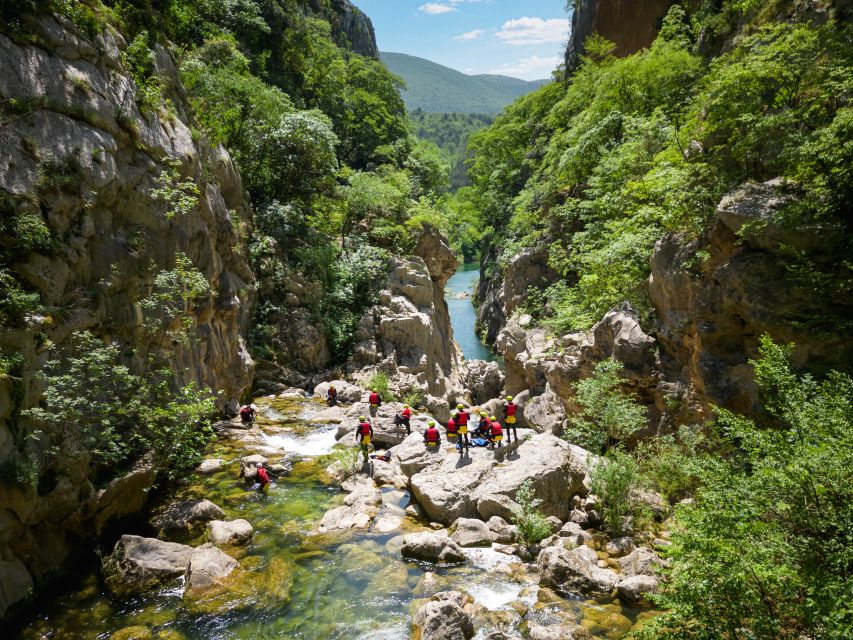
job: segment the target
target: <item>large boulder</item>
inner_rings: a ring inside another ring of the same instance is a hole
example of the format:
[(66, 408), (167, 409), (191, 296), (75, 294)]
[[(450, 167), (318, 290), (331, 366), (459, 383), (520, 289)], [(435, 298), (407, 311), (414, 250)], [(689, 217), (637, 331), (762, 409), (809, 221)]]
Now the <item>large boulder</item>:
[(569, 622), (562, 622), (564, 623), (553, 625), (543, 625), (532, 623), (529, 628), (529, 640), (590, 640), (591, 636), (584, 628)]
[(432, 520), (449, 525), (458, 518), (477, 518), (477, 500), (476, 491), (492, 468), (492, 456), (473, 456), (467, 458), (451, 455), (444, 457), (440, 464), (430, 466), (410, 478), (410, 485), (413, 496)]
[(224, 586), (225, 579), (239, 566), (238, 562), (217, 548), (209, 545), (204, 545), (192, 550), (187, 568), (185, 594), (194, 595), (212, 588)]
[(458, 518), (453, 526), (455, 529), (451, 535), (451, 539), (462, 547), (490, 546), (495, 539), (495, 535), (486, 523), (478, 519)]
[(476, 487), (472, 497), (476, 503), (483, 497), (503, 495), (515, 501), (517, 489), (524, 481), (530, 481), (537, 498), (543, 501), (539, 507), (546, 516), (554, 516), (565, 522), (569, 515), (569, 498), (577, 493), (584, 492), (583, 480), (587, 471), (582, 461), (582, 456), (576, 447), (550, 434), (538, 434), (522, 442), (513, 456), (506, 456), (498, 467), (494, 468)]
[(464, 363), (464, 374), (463, 379), (466, 389), (470, 392), (472, 402), (476, 404), (482, 404), (498, 397), (503, 389), (505, 381), (505, 376), (496, 362), (488, 362), (481, 360), (471, 360)]
[(493, 516), (488, 519), (487, 525), (494, 537), (494, 542), (505, 544), (511, 544), (515, 542), (518, 536), (518, 530), (517, 526), (508, 524), (505, 519), (499, 516)]
[(326, 401), (328, 391), (330, 386), (334, 385), (338, 393), (337, 398), (338, 402), (347, 404), (352, 403), (359, 402), (362, 398), (364, 391), (358, 386), (342, 380), (335, 380), (328, 382), (323, 382), (317, 385), (314, 390), (313, 397)]
[(445, 448), (441, 446), (436, 449), (428, 449), (424, 443), (422, 433), (414, 433), (409, 436), (398, 446), (392, 449), (392, 462), (396, 463), (404, 475), (410, 478), (416, 474), (430, 467), (438, 465), (444, 461), (446, 454)]
[(566, 411), (560, 398), (553, 390), (550, 385), (546, 383), (545, 392), (539, 395), (531, 396), (526, 402), (523, 413), (525, 425), (539, 433), (548, 433), (559, 435), (563, 432), (563, 427), (566, 416)]
[(229, 521), (219, 520), (213, 520), (208, 525), (208, 535), (212, 543), (217, 546), (236, 545), (242, 545), (247, 544), (252, 540), (254, 533), (252, 525), (244, 519), (238, 519)]
[(625, 556), (617, 559), (621, 569), (622, 576), (629, 577), (640, 575), (654, 576), (657, 568), (661, 563), (660, 558), (651, 550), (646, 547), (638, 547)]
[(11, 560), (0, 560), (0, 618), (11, 605), (25, 598), (31, 594), (34, 584), (32, 578), (23, 563), (19, 559), (15, 558)]
[(449, 537), (430, 532), (420, 532), (404, 535), (401, 550), (403, 557), (442, 563), (463, 562), (465, 558), (462, 548)]
[(562, 545), (556, 545), (542, 549), (537, 559), (540, 575), (540, 585), (566, 592), (595, 593), (610, 594), (620, 579), (614, 571), (597, 567), (598, 557), (593, 550), (584, 546), (569, 550)]
[(123, 535), (117, 543), (111, 555), (104, 559), (102, 568), (107, 587), (114, 595), (123, 596), (139, 593), (158, 587), (184, 574), (193, 553), (193, 548), (186, 545), (132, 535)]
[(423, 640), (469, 640), (473, 637), (475, 632), (473, 623), (470, 616), (465, 612), (464, 607), (471, 599), (459, 592), (451, 591), (449, 592), (440, 592), (431, 597), (429, 601), (417, 610), (413, 618), (413, 623), (416, 629), (415, 636)]
[(368, 478), (363, 481), (350, 481), (346, 488), (353, 489), (344, 499), (344, 504), (326, 512), (318, 525), (318, 532), (325, 533), (338, 530), (359, 529), (365, 529), (369, 528), (375, 516), (379, 513), (382, 502), (382, 494), (375, 486), (372, 480)]
[(147, 502), (148, 496), (156, 478), (156, 471), (152, 462), (146, 459), (138, 464), (130, 473), (114, 479), (103, 489), (98, 492), (96, 500), (95, 525), (96, 532), (100, 533), (108, 522), (132, 514), (138, 513)]
[(172, 535), (189, 532), (193, 528), (213, 520), (224, 518), (225, 515), (221, 508), (209, 500), (205, 499), (189, 499), (172, 502), (168, 505), (151, 520), (152, 525), (163, 535)]
[(635, 603), (645, 599), (646, 594), (655, 593), (658, 589), (659, 581), (656, 577), (645, 575), (636, 575), (624, 579), (619, 582), (617, 586), (617, 592), (619, 596), (630, 603)]

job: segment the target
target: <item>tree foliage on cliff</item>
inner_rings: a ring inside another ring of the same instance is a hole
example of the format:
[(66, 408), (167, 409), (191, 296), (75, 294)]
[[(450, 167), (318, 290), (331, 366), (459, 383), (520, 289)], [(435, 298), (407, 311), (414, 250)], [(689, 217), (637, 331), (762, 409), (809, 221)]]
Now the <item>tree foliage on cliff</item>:
[[(651, 312), (645, 288), (654, 242), (669, 230), (698, 235), (705, 230), (723, 193), (738, 184), (781, 176), (790, 179), (799, 203), (780, 214), (785, 224), (821, 224), (828, 232), (823, 265), (798, 255), (799, 264), (813, 272), (811, 282), (832, 281), (841, 292), (850, 290), (851, 276), (843, 261), (851, 246), (848, 212), (853, 204), (851, 113), (853, 94), (853, 53), (850, 24), (830, 22), (819, 26), (807, 23), (769, 21), (757, 5), (734, 7), (728, 1), (716, 10), (706, 7), (691, 22), (678, 4), (670, 11), (654, 45), (631, 56), (616, 58), (611, 44), (597, 36), (589, 39), (581, 66), (565, 85), (551, 84), (515, 103), (489, 128), (473, 136), (470, 172), (476, 201), (489, 226), (488, 240), (500, 250), (501, 268), (520, 247), (548, 243), (551, 264), (562, 278), (547, 293), (541, 316), (558, 331), (587, 328), (607, 310), (628, 299), (643, 315)], [(700, 33), (707, 39), (721, 18), (741, 25), (745, 34), (725, 53), (709, 61), (696, 53)]]
[(669, 552), (666, 588), (655, 600), (669, 611), (637, 636), (641, 638), (668, 638), (697, 640), (754, 638), (758, 639), (843, 638), (853, 633), (853, 611), (849, 576), (853, 570), (853, 398), (853, 378), (835, 371), (820, 380), (795, 373), (790, 364), (791, 347), (776, 346), (766, 336), (762, 341), (762, 358), (752, 362), (768, 415), (760, 424), (726, 411), (719, 411), (719, 430), (736, 454), (725, 457), (705, 456), (699, 468), (695, 505), (679, 509)]

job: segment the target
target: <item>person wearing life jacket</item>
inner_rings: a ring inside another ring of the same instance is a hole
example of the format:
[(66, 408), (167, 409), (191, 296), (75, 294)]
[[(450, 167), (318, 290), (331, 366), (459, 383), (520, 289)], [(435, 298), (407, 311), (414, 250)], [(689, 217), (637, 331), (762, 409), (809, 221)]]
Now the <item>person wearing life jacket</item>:
[(250, 424), (254, 421), (256, 413), (255, 409), (250, 405), (244, 405), (239, 408), (239, 413), (242, 423), (246, 424)]
[(404, 405), (403, 409), (400, 414), (401, 424), (406, 427), (407, 435), (411, 434), (410, 420), (411, 418), (412, 412), (409, 405)]
[(368, 449), (374, 432), (372, 425), (365, 416), (359, 416), (359, 423), (356, 429), (356, 443), (360, 446), (365, 462), (367, 462), (369, 453)]
[(335, 406), (337, 402), (337, 397), (338, 393), (334, 385), (330, 385), (330, 386), (327, 392), (327, 400), (328, 406)]
[(484, 411), (479, 411), (479, 417), (480, 417), (478, 426), (475, 434), (479, 437), (487, 437), (489, 432), (490, 422), (488, 418), (488, 414)]
[(466, 455), (470, 447), (470, 442), (468, 436), (468, 430), (469, 414), (465, 410), (463, 405), (460, 402), (457, 406), (457, 410), (456, 423), (458, 428), (459, 440), (458, 444), (461, 455), (464, 451)]
[(503, 436), (503, 430), (501, 425), (497, 420), (495, 416), (491, 416), (491, 419), (489, 431), (489, 448), (500, 447)]
[(446, 429), (446, 433), (448, 440), (456, 440), (458, 433), (458, 426), (456, 422), (456, 413), (455, 411), (451, 413), (451, 416), (447, 423)]
[(257, 477), (259, 484), (259, 491), (266, 492), (270, 485), (270, 479), (268, 473), (263, 464), (262, 464), (257, 467)]
[(424, 442), (428, 450), (437, 450), (440, 444), (440, 435), (435, 422), (435, 421), (428, 421), (428, 426), (424, 434)]
[(515, 437), (515, 441), (518, 442), (517, 429), (517, 419), (518, 405), (512, 402), (513, 398), (511, 395), (507, 395), (504, 407), (505, 419), (507, 435), (507, 442), (511, 443), (513, 434)]
[(382, 399), (376, 388), (373, 388), (370, 393), (368, 403), (369, 401), (371, 415), (375, 415), (378, 409), (382, 402)]

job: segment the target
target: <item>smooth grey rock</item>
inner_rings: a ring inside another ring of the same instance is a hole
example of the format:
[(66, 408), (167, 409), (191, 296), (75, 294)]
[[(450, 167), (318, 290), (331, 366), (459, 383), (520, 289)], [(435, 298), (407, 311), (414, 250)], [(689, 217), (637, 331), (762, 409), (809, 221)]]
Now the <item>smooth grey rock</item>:
[(105, 558), (102, 568), (107, 586), (114, 595), (122, 596), (139, 593), (158, 587), (167, 582), (184, 574), (194, 549), (186, 545), (132, 535), (123, 535), (117, 543), (111, 555)]
[(208, 525), (208, 531), (209, 537), (212, 543), (217, 546), (232, 545), (241, 545), (248, 544), (252, 539), (254, 534), (254, 530), (251, 524), (244, 519), (229, 520), (231, 521), (215, 520), (211, 521)]
[(226, 578), (239, 566), (238, 562), (217, 548), (209, 545), (204, 545), (193, 550), (187, 567), (185, 595), (195, 595), (206, 590), (223, 585)]
[(464, 610), (465, 605), (469, 603), (469, 598), (455, 591), (437, 593), (413, 615), (413, 623), (421, 640), (469, 640), (473, 637), (475, 632), (473, 623), (470, 617)]
[(404, 535), (401, 552), (404, 557), (443, 563), (462, 562), (466, 559), (461, 548), (458, 544), (448, 537), (428, 532), (421, 532)]
[(462, 547), (491, 546), (491, 542), (495, 541), (495, 536), (486, 523), (478, 519), (460, 518), (454, 522), (455, 531), (451, 535), (451, 539)]

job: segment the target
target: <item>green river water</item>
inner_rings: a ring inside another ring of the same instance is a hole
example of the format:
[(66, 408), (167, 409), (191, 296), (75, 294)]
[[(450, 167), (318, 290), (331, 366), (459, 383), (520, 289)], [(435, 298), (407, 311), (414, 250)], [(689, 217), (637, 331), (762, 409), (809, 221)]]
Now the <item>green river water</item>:
[[(341, 502), (343, 495), (313, 458), (331, 449), (336, 426), (310, 423), (310, 417), (325, 408), (315, 400), (260, 399), (259, 429), (238, 438), (220, 438), (207, 453), (231, 462), (210, 476), (193, 476), (188, 484), (160, 501), (189, 497), (206, 497), (222, 507), (228, 518), (244, 518), (255, 526), (255, 539), (245, 548), (228, 550), (242, 565), (224, 593), (191, 603), (182, 598), (182, 583), (124, 601), (113, 600), (106, 592), (95, 565), (74, 579), (75, 585), (41, 608), (39, 616), (20, 632), (21, 639), (55, 638), (129, 640), (262, 639), (280, 638), (306, 640), (337, 639), (408, 640), (411, 616), (423, 593), (421, 581), (427, 570), (437, 574), (439, 588), (457, 588), (471, 593), (483, 613), (475, 620), (480, 639), (491, 629), (525, 630), (525, 619), (556, 622), (565, 616), (586, 626), (597, 638), (618, 639), (649, 612), (626, 609), (617, 602), (600, 602), (560, 598), (540, 588), (517, 560), (489, 549), (470, 551), (468, 562), (460, 566), (438, 567), (404, 561), (399, 553), (401, 534), (427, 528), (403, 514), (410, 500), (407, 492), (384, 488), (382, 515), (402, 517), (401, 529), (387, 534), (371, 530), (337, 536), (311, 533), (326, 510)], [(295, 461), (292, 472), (265, 495), (251, 492), (238, 477), (237, 457), (259, 451), (273, 460), (286, 457)], [(202, 543), (202, 537), (181, 542)]]

